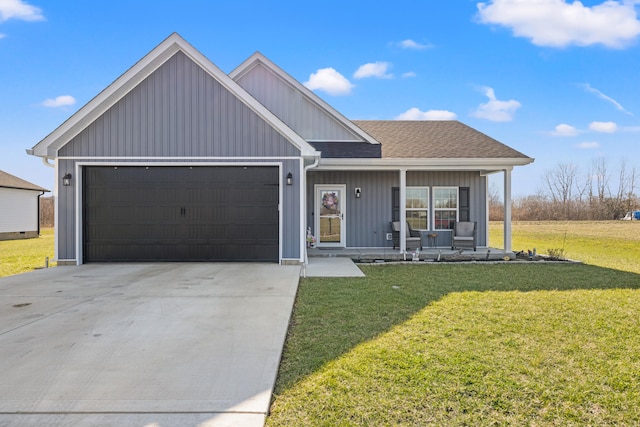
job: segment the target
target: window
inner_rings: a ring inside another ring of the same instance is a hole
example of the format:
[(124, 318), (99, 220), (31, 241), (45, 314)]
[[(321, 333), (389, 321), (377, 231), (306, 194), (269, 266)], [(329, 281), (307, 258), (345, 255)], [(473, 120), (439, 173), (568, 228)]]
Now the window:
[(429, 187), (406, 187), (406, 218), (412, 229), (420, 229), (429, 230)]
[(454, 225), (457, 220), (458, 210), (458, 187), (434, 187), (433, 190), (434, 216), (434, 226), (435, 230), (453, 229)]

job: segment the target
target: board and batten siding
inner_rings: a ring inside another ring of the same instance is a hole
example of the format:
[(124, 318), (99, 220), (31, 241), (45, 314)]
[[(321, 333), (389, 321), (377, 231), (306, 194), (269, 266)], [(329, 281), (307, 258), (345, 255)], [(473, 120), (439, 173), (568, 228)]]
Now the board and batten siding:
[(320, 140), (327, 141), (359, 141), (363, 139), (356, 135), (324, 110), (313, 103), (298, 90), (294, 88), (260, 63), (246, 73), (238, 78), (236, 82), (277, 116), (291, 128), (308, 141)]
[[(77, 181), (75, 163), (107, 162), (111, 164), (122, 162), (134, 162), (138, 164), (187, 163), (196, 165), (200, 162), (213, 163), (276, 163), (282, 166), (283, 258), (299, 259), (300, 255), (300, 167), (302, 160), (300, 150), (263, 119), (185, 55), (178, 52), (108, 110), (59, 150), (58, 170), (59, 180), (68, 172), (74, 175), (71, 187), (60, 186), (58, 196), (58, 260), (75, 260), (76, 214), (75, 198)], [(293, 176), (293, 185), (287, 186), (283, 180), (290, 171)]]
[[(314, 185), (319, 184), (343, 184), (347, 185), (346, 230), (346, 247), (392, 247), (392, 242), (386, 240), (386, 233), (390, 231), (389, 223), (392, 215), (392, 187), (399, 187), (399, 171), (393, 171), (316, 171), (308, 173), (307, 198), (307, 223), (313, 230), (314, 224), (315, 198)], [(478, 246), (486, 246), (486, 179), (477, 172), (451, 172), (407, 171), (407, 186), (449, 186), (470, 188), (470, 219), (478, 222)], [(355, 197), (355, 187), (360, 187), (362, 191), (360, 199)], [(432, 192), (429, 193), (432, 201)]]
[(38, 232), (38, 215), (39, 191), (9, 188), (0, 188), (0, 233), (11, 233), (32, 232)]
[(58, 155), (62, 157), (72, 156), (183, 157), (225, 157), (300, 156), (300, 151), (278, 132), (183, 53), (178, 52), (68, 143), (60, 149)]

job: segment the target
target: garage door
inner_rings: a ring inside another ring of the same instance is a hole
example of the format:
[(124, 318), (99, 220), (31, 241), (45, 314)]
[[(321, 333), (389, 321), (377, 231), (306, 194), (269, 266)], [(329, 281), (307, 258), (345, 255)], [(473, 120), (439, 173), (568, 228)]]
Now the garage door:
[(277, 262), (279, 258), (279, 172), (277, 167), (195, 167), (88, 167), (84, 168), (83, 193), (83, 249), (85, 262), (96, 261), (260, 261)]

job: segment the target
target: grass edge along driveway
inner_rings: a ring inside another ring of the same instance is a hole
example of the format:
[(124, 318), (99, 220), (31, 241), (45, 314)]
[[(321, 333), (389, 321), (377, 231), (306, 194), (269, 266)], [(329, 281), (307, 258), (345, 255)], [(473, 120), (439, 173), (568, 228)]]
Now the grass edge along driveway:
[(434, 425), (635, 425), (640, 424), (640, 323), (640, 275), (588, 265), (543, 264), (407, 265), (364, 266), (365, 278), (302, 280), (267, 426)]

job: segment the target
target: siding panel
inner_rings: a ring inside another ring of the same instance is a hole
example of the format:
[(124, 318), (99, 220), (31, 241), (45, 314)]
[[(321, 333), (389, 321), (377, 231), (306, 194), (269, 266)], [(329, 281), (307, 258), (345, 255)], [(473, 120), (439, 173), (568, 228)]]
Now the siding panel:
[(361, 138), (349, 130), (337, 120), (309, 100), (288, 84), (262, 65), (257, 65), (236, 81), (241, 86), (305, 139), (310, 140), (361, 140)]
[(249, 156), (297, 156), (300, 152), (294, 146), (243, 103), (183, 54), (179, 52), (90, 125), (61, 149), (60, 156)]
[[(385, 240), (385, 235), (389, 230), (392, 209), (391, 188), (399, 186), (399, 171), (371, 172), (329, 171), (325, 172), (310, 172), (307, 189), (307, 224), (313, 228), (315, 203), (314, 184), (347, 184), (347, 247), (382, 247), (393, 245)], [(471, 195), (471, 220), (478, 222), (478, 234), (479, 246), (486, 246), (486, 189), (485, 178), (476, 172), (422, 172), (408, 171), (407, 176), (407, 186), (443, 186), (470, 187)], [(354, 192), (355, 187), (363, 188), (361, 198), (357, 199)]]

